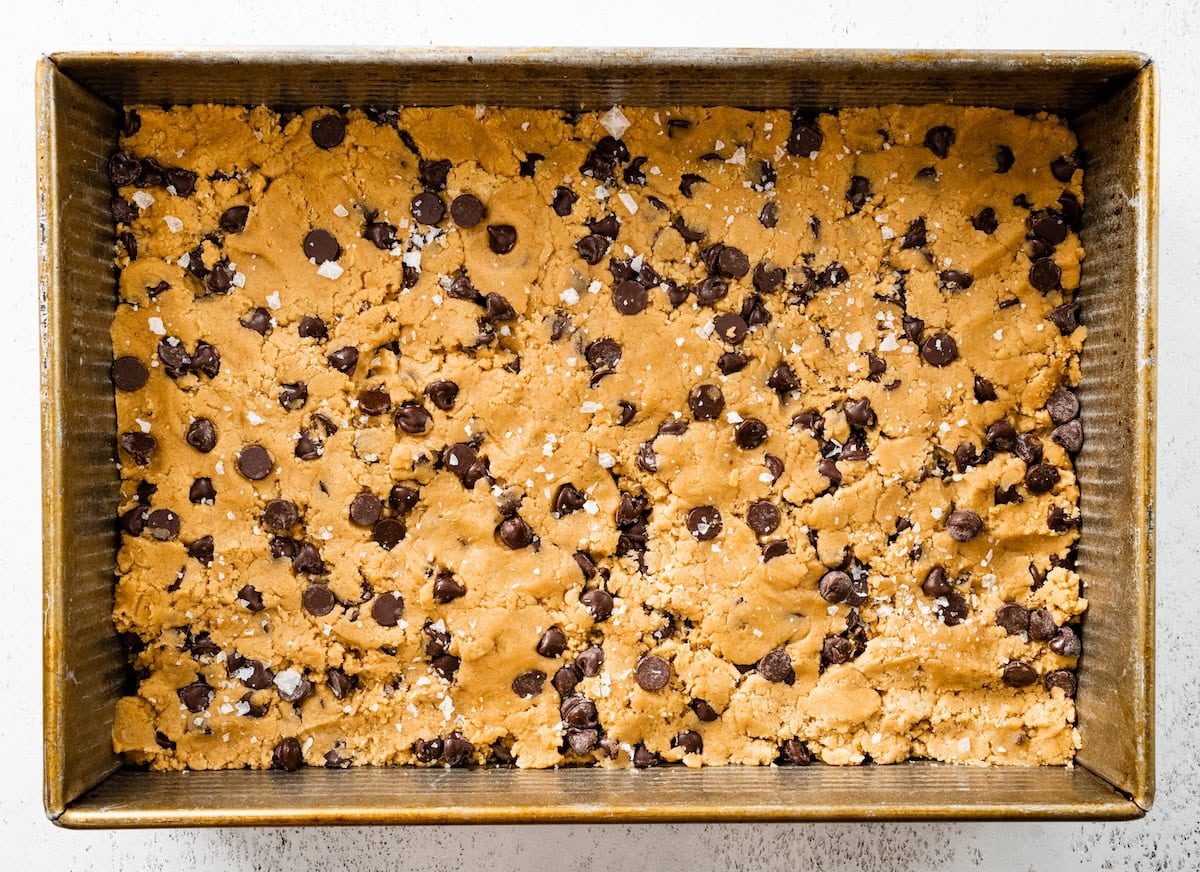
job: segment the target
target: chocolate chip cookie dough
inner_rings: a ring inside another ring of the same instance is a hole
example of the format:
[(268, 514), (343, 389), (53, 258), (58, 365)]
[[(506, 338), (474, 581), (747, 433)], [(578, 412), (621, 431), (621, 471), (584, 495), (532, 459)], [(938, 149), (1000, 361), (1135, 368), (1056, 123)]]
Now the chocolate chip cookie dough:
[(113, 744), (131, 761), (158, 769), (380, 765), (618, 766), (896, 762), (912, 757), (972, 763), (1059, 764), (1072, 760), (1077, 622), (1086, 605), (1072, 559), (1079, 521), (1072, 457), (1084, 439), (1071, 386), (1078, 382), (1081, 180), (1072, 132), (1056, 117), (947, 106), (865, 108), (815, 116), (724, 108), (620, 108), (594, 113), (468, 107), (277, 114), (266, 109), (202, 106), (128, 110), (121, 149), (111, 160), (121, 296), (112, 331), (123, 505), (114, 616), (137, 674), (137, 692), (119, 702)]

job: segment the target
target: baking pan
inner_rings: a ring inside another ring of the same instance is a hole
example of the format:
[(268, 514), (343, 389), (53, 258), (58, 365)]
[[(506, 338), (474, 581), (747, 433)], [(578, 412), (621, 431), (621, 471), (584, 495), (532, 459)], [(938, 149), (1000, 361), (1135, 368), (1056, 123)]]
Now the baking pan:
[[(37, 79), (39, 271), (43, 453), (45, 806), (49, 818), (66, 827), (293, 824), (914, 819), (1127, 819), (1144, 815), (1153, 798), (1154, 487), (1157, 128), (1154, 65), (1142, 54), (841, 52), (786, 50), (418, 50), (333, 53), (315, 49), (242, 53), (58, 54), (40, 60)], [(1088, 252), (1079, 293), (1088, 330), (1079, 389), (1088, 440), (1076, 464), (1084, 523), (1077, 559), (1090, 604), (1076, 702), (1083, 747), (1073, 767), (977, 768), (916, 761), (892, 766), (548, 771), (386, 769), (153, 773), (124, 766), (110, 744), (114, 707), (130, 676), (111, 621), (118, 494), (109, 330), (116, 299), (106, 160), (115, 148), (121, 105), (129, 103), (180, 104), (209, 102), (297, 109), (313, 105), (497, 105), (602, 109), (615, 104), (821, 108), (947, 102), (1060, 113), (1070, 119), (1087, 159), (1083, 240)]]

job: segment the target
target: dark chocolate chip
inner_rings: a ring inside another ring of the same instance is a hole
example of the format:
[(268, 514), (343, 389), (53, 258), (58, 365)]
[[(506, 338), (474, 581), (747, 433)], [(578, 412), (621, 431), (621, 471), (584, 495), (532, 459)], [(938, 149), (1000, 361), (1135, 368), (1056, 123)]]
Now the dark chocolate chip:
[(563, 699), (572, 693), (583, 677), (581, 670), (573, 664), (567, 664), (557, 670), (551, 681), (552, 685)]
[(114, 186), (119, 187), (134, 185), (138, 182), (142, 172), (141, 163), (134, 157), (124, 152), (116, 152), (108, 161), (108, 175)]
[(725, 297), (728, 293), (728, 284), (723, 280), (714, 276), (709, 276), (702, 280), (696, 287), (696, 293), (697, 301), (703, 305), (712, 305)]
[(1048, 316), (1049, 320), (1057, 326), (1063, 336), (1069, 335), (1077, 329), (1079, 325), (1080, 304), (1072, 302), (1061, 305), (1052, 309)]
[(495, 254), (506, 254), (512, 251), (516, 244), (517, 238), (517, 231), (512, 225), (502, 224), (500, 225), (488, 225), (486, 229), (490, 248)]
[(1061, 477), (1058, 468), (1050, 464), (1044, 463), (1039, 463), (1028, 468), (1025, 477), (1025, 483), (1028, 490), (1034, 494), (1046, 493), (1052, 490), (1058, 483)]
[(439, 195), (425, 190), (412, 199), (410, 207), (412, 216), (418, 223), (431, 226), (436, 225), (445, 217), (445, 204)]
[(200, 417), (191, 422), (185, 436), (186, 442), (202, 454), (210, 452), (215, 448), (217, 441), (217, 434), (215, 426), (209, 418)]
[(571, 214), (574, 205), (578, 198), (578, 194), (568, 188), (563, 186), (559, 186), (554, 191), (552, 197), (552, 207), (556, 214), (561, 217), (565, 217)]
[(767, 385), (778, 393), (783, 394), (796, 390), (800, 386), (798, 378), (790, 365), (782, 361), (771, 373), (767, 380)]
[(777, 201), (769, 201), (763, 205), (758, 216), (760, 224), (767, 229), (773, 229), (778, 225), (779, 217), (779, 209)]
[(312, 584), (305, 589), (302, 595), (302, 606), (304, 610), (313, 615), (319, 617), (327, 615), (336, 607), (336, 598), (327, 585), (323, 584)]
[(1080, 408), (1078, 400), (1072, 392), (1060, 387), (1055, 390), (1047, 399), (1045, 407), (1053, 423), (1057, 425), (1062, 425), (1076, 418), (1079, 414)]
[(952, 127), (941, 125), (928, 129), (923, 144), (939, 158), (943, 159), (947, 158), (950, 149), (956, 139), (956, 132)]
[(372, 527), (380, 520), (382, 513), (382, 503), (377, 497), (369, 493), (360, 493), (354, 497), (349, 508), (349, 518), (355, 525), (363, 527)]
[(911, 221), (907, 230), (901, 239), (901, 249), (907, 249), (920, 248), (925, 246), (927, 242), (927, 236), (926, 223), (924, 217), (917, 217)]
[(331, 367), (347, 375), (351, 375), (356, 368), (359, 358), (359, 353), (356, 347), (351, 346), (347, 346), (329, 353), (326, 357)]
[(114, 195), (110, 202), (110, 208), (114, 221), (119, 224), (130, 224), (138, 218), (139, 212), (134, 206), (122, 197), (118, 195)]
[(298, 739), (292, 737), (288, 737), (279, 742), (272, 751), (272, 767), (288, 771), (297, 771), (304, 763), (301, 745)]
[(818, 472), (829, 480), (832, 486), (839, 486), (844, 479), (834, 460), (830, 458), (825, 458), (820, 461), (818, 465)]
[(120, 438), (120, 446), (134, 461), (139, 467), (148, 465), (156, 450), (157, 444), (155, 438), (148, 433), (134, 431), (122, 434)]
[(1040, 642), (1047, 642), (1057, 634), (1059, 628), (1049, 611), (1045, 609), (1036, 609), (1029, 614), (1029, 620), (1027, 628), (1030, 640)]
[(858, 212), (873, 196), (873, 191), (870, 180), (863, 176), (856, 175), (851, 177), (849, 187), (846, 193), (846, 198), (854, 212)]
[(308, 394), (306, 384), (303, 382), (282, 384), (279, 394), (279, 401), (282, 407), (288, 410), (295, 410), (303, 407), (306, 403)]
[(595, 588), (583, 592), (580, 596), (580, 602), (585, 606), (596, 622), (602, 622), (608, 619), (612, 613), (614, 602), (612, 595), (601, 588)]
[(772, 683), (779, 683), (794, 684), (796, 676), (791, 658), (783, 648), (775, 648), (770, 651), (759, 660), (757, 667), (763, 678)]
[(951, 336), (943, 332), (938, 332), (929, 337), (922, 345), (922, 356), (929, 364), (939, 367), (943, 367), (954, 361), (958, 356), (957, 345)]
[(765, 500), (754, 501), (748, 508), (746, 515), (746, 521), (749, 527), (758, 535), (767, 535), (775, 531), (781, 523), (781, 512), (772, 502)]
[(682, 194), (689, 199), (694, 196), (694, 185), (701, 183), (706, 183), (708, 180), (701, 175), (694, 173), (683, 173), (679, 185), (679, 189)]
[(552, 511), (555, 517), (562, 517), (573, 513), (583, 508), (588, 496), (569, 483), (565, 483), (558, 488), (554, 498)]
[(789, 553), (790, 549), (787, 542), (781, 539), (766, 542), (762, 544), (762, 559), (764, 563)]
[(1001, 145), (997, 147), (995, 155), (996, 168), (995, 171), (998, 174), (1004, 174), (1008, 172), (1015, 163), (1014, 153), (1008, 145)]
[(406, 537), (406, 528), (404, 522), (396, 518), (386, 518), (376, 522), (372, 529), (372, 538), (385, 550), (390, 551)]
[(185, 197), (190, 196), (194, 191), (199, 176), (194, 172), (180, 168), (166, 168), (165, 173), (165, 180), (169, 189), (173, 189), (173, 193), (178, 196)]
[(1030, 267), (1028, 275), (1030, 283), (1034, 288), (1044, 293), (1061, 288), (1061, 270), (1051, 257), (1039, 257)]
[(989, 235), (993, 234), (998, 228), (998, 221), (993, 207), (984, 207), (970, 220), (974, 228)]
[(973, 390), (976, 401), (982, 403), (997, 400), (997, 395), (993, 386), (990, 381), (980, 376), (975, 376), (973, 386)]
[(145, 521), (145, 530), (155, 539), (161, 541), (175, 540), (179, 535), (181, 523), (178, 515), (169, 509), (157, 509), (150, 512)]
[[(293, 570), (299, 574), (315, 575), (323, 573), (325, 569), (320, 553), (316, 546), (312, 543), (304, 542), (295, 547), (295, 552), (291, 559)], [(272, 541), (281, 541), (277, 539)]]
[(560, 704), (560, 715), (564, 724), (568, 727), (585, 728), (595, 725), (597, 721), (597, 711), (594, 703), (589, 699), (581, 695), (571, 695), (562, 700)]
[(189, 490), (189, 501), (194, 504), (207, 503), (215, 502), (216, 492), (210, 477), (200, 477), (195, 479)]
[(397, 409), (394, 418), (395, 426), (406, 433), (417, 435), (425, 433), (432, 424), (432, 415), (423, 407), (414, 403), (406, 403)]
[(388, 251), (396, 244), (396, 228), (390, 224), (385, 222), (372, 221), (366, 224), (363, 234), (363, 237), (369, 241), (378, 249)]
[(840, 603), (846, 600), (852, 593), (852, 579), (849, 574), (840, 570), (833, 570), (826, 573), (819, 581), (818, 591), (822, 598), (831, 603)]
[(286, 532), (298, 523), (299, 515), (296, 505), (292, 501), (280, 498), (276, 498), (267, 503), (261, 515), (261, 522), (266, 528), (278, 532)]
[(599, 674), (605, 660), (604, 650), (600, 645), (594, 644), (585, 649), (577, 657), (576, 664), (584, 676), (594, 677)]
[(533, 543), (534, 537), (532, 528), (520, 517), (514, 515), (501, 522), (497, 528), (497, 535), (502, 543), (510, 549), (517, 550), (527, 547)]
[(953, 587), (944, 568), (940, 566), (933, 566), (922, 583), (922, 589), (925, 594), (932, 597), (944, 597), (953, 592)]
[(378, 596), (372, 605), (371, 611), (374, 621), (381, 626), (390, 627), (397, 626), (404, 613), (405, 604), (402, 595), (397, 592), (388, 592)]
[(847, 401), (844, 407), (844, 413), (848, 422), (859, 427), (866, 427), (873, 426), (877, 420), (868, 397), (859, 399)]
[(677, 747), (683, 750), (684, 754), (700, 754), (703, 750), (703, 741), (701, 736), (698, 732), (691, 730), (686, 730), (677, 734), (672, 741), (672, 747)]
[(1053, 160), (1050, 164), (1050, 170), (1055, 179), (1065, 184), (1070, 182), (1072, 178), (1077, 165), (1073, 156), (1063, 156)]
[(970, 274), (958, 270), (948, 269), (940, 272), (939, 277), (940, 283), (945, 289), (953, 291), (964, 290), (970, 287), (973, 283), (973, 278)]
[(270, 314), (265, 308), (257, 307), (250, 311), (238, 321), (244, 327), (254, 331), (263, 336), (269, 335), (272, 329), (272, 319)]
[(328, 114), (312, 121), (310, 132), (312, 140), (321, 149), (331, 149), (342, 143), (346, 130), (345, 121), (339, 116), (335, 114)]
[(636, 414), (636, 407), (630, 402), (622, 399), (618, 404), (621, 411), (618, 421), (618, 425), (624, 427), (629, 425), (633, 420)]
[(523, 699), (529, 699), (540, 694), (542, 691), (547, 677), (545, 673), (539, 670), (530, 670), (519, 675), (511, 682), (511, 688), (516, 695)]
[(983, 523), (980, 517), (975, 512), (964, 509), (958, 509), (950, 513), (945, 523), (946, 529), (954, 540), (963, 543), (970, 542), (979, 536), (983, 530)]
[(260, 445), (255, 444), (244, 447), (237, 455), (236, 463), (238, 470), (245, 478), (254, 481), (262, 480), (270, 474), (273, 468), (273, 459), (267, 449)]
[(748, 256), (739, 249), (734, 247), (722, 247), (717, 259), (717, 273), (729, 279), (739, 279), (748, 273), (750, 268)]
[(689, 531), (695, 538), (701, 541), (706, 541), (715, 538), (722, 530), (722, 519), (719, 511), (714, 506), (701, 506), (690, 510), (687, 515), (686, 524)]
[(1034, 667), (1024, 661), (1014, 660), (1004, 666), (1001, 677), (1004, 684), (1010, 687), (1017, 688), (1029, 686), (1037, 681), (1038, 675)]
[(733, 351), (723, 353), (718, 359), (717, 364), (719, 370), (725, 375), (729, 375), (741, 371), (748, 364), (749, 360), (742, 352)]
[(996, 624), (1005, 630), (1008, 635), (1018, 635), (1028, 632), (1030, 623), (1030, 614), (1026, 608), (1016, 603), (1008, 602), (998, 608), (996, 614)]
[(432, 587), (433, 600), (440, 604), (445, 604), (466, 595), (466, 587), (448, 571), (444, 570), (437, 574)]
[(197, 342), (195, 353), (192, 356), (191, 368), (198, 373), (213, 379), (220, 371), (220, 356), (218, 348), (202, 340)]
[(1083, 431), (1081, 422), (1076, 419), (1063, 424), (1055, 428), (1051, 434), (1051, 440), (1060, 445), (1070, 454), (1076, 454), (1081, 450), (1083, 442)]
[(656, 655), (646, 655), (639, 660), (635, 673), (637, 684), (646, 691), (658, 691), (666, 687), (670, 680), (671, 670), (670, 664), (662, 658)]
[(197, 713), (206, 710), (215, 697), (215, 690), (202, 680), (199, 680), (190, 684), (178, 689), (177, 694), (181, 702), (189, 711)]
[(123, 356), (114, 361), (111, 368), (111, 377), (114, 384), (118, 389), (125, 391), (135, 391), (141, 389), (147, 382), (149, 373), (147, 368), (138, 358), (130, 356)]
[(1011, 452), (1015, 450), (1017, 437), (1016, 429), (1012, 423), (1004, 418), (989, 425), (986, 431), (987, 447), (996, 452)]
[(823, 135), (815, 122), (794, 120), (786, 145), (789, 154), (800, 157), (811, 157), (820, 150), (823, 140)]
[(567, 645), (567, 637), (561, 628), (557, 626), (552, 626), (543, 633), (536, 646), (537, 653), (543, 657), (552, 658), (560, 657), (565, 652)]
[(735, 428), (735, 442), (739, 448), (747, 450), (759, 447), (768, 438), (768, 430), (766, 424), (757, 418), (747, 418), (737, 424)]
[(227, 208), (221, 215), (219, 219), (219, 227), (223, 232), (232, 234), (242, 232), (245, 228), (250, 210), (248, 206), (238, 205)]
[(1064, 625), (1049, 642), (1049, 647), (1051, 651), (1060, 656), (1068, 658), (1078, 657), (1082, 652), (1082, 645), (1078, 637), (1072, 628)]
[(319, 264), (338, 260), (341, 254), (341, 247), (335, 238), (327, 230), (317, 228), (310, 231), (306, 236), (303, 242), (303, 248), (305, 256)]
[[(935, 612), (941, 621), (948, 626), (956, 626), (966, 619), (969, 613), (969, 607), (965, 598), (958, 594), (951, 592), (935, 600), (934, 607)], [(945, 599), (945, 605), (940, 601)]]
[(1065, 697), (1070, 698), (1074, 697), (1077, 689), (1077, 682), (1074, 674), (1068, 670), (1056, 670), (1049, 673), (1044, 680), (1044, 685), (1047, 690), (1051, 691), (1056, 688), (1062, 691)]
[(688, 402), (689, 408), (695, 420), (714, 420), (720, 415), (725, 406), (724, 396), (720, 388), (712, 384), (700, 384), (689, 391)]
[(635, 281), (625, 281), (616, 286), (613, 290), (612, 295), (613, 305), (620, 314), (629, 316), (638, 314), (644, 310), (648, 302), (648, 294), (646, 289), (639, 283)]
[(1021, 434), (1017, 439), (1013, 450), (1019, 458), (1029, 465), (1034, 465), (1040, 463), (1043, 457), (1043, 447), (1040, 438), (1031, 434)]

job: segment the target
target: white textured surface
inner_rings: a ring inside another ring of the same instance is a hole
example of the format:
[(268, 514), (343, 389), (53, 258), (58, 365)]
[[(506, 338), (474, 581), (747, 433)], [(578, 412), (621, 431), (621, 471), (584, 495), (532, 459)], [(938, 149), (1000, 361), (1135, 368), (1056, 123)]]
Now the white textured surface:
[[(1200, 6), (1193, 0), (1175, 2), (1075, 0), (987, 3), (972, 21), (964, 19), (973, 3), (861, 0), (840, 14), (803, 3), (623, 2), (518, 4), (505, 2), (292, 0), (267, 14), (268, 1), (212, 0), (204, 4), (38, 0), (8, 4), (0, 69), (7, 84), (4, 131), (0, 136), (0, 272), (4, 277), (0, 401), (8, 421), (0, 436), (5, 460), (0, 600), (6, 611), (0, 653), (0, 841), (5, 869), (320, 869), (546, 868), (572, 870), (819, 868), (863, 872), (896, 868), (1009, 870), (1042, 869), (1194, 870), (1200, 867), (1200, 655), (1196, 641), (1200, 602), (1196, 587), (1200, 439), (1197, 434), (1200, 249), (1196, 242), (1196, 205), (1200, 198), (1200, 79), (1195, 72), (1200, 34)], [(54, 50), (169, 47), (196, 45), (706, 45), (838, 47), (1135, 49), (1151, 53), (1159, 63), (1162, 102), (1159, 463), (1158, 796), (1147, 819), (1123, 824), (1043, 824), (582, 827), (159, 831), (124, 833), (74, 833), (55, 829), (41, 813), (40, 670), (40, 584), (33, 110), (33, 70), (37, 56)]]

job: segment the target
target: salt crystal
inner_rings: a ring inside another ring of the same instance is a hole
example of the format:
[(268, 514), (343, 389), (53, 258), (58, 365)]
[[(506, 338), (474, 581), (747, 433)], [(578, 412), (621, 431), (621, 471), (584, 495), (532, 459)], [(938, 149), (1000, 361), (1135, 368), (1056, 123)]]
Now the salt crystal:
[(848, 348), (853, 352), (858, 352), (862, 339), (862, 333), (857, 331), (846, 334), (845, 338)]
[(880, 341), (879, 350), (882, 352), (896, 351), (899, 347), (895, 334), (888, 334)]
[(618, 198), (631, 215), (636, 214), (638, 207), (637, 203), (631, 195), (626, 192), (622, 192), (618, 194)]
[(299, 672), (290, 667), (275, 674), (274, 679), (274, 683), (283, 696), (292, 696), (297, 692), (301, 685), (303, 679)]
[(740, 423), (744, 420), (741, 415), (735, 411), (729, 411), (727, 414), (727, 419), (728, 423), (735, 424)]
[(280, 293), (277, 291), (266, 296), (266, 303), (271, 309), (278, 310), (281, 306)]
[(621, 139), (630, 126), (630, 122), (618, 106), (614, 105), (613, 107), (600, 117), (599, 122), (606, 130), (610, 135), (619, 140)]
[(569, 306), (577, 304), (580, 298), (577, 291), (573, 288), (568, 287), (560, 293), (560, 299)]
[(603, 404), (592, 401), (585, 401), (581, 407), (581, 412), (588, 414), (593, 414), (602, 410), (603, 408)]
[(334, 261), (325, 261), (318, 267), (317, 272), (320, 276), (333, 280), (339, 279), (344, 272), (344, 269)]
[(165, 326), (161, 317), (148, 317), (148, 326), (150, 331), (156, 335), (162, 336), (166, 334)]
[(421, 250), (414, 249), (404, 253), (402, 260), (403, 264), (406, 266), (414, 268), (419, 268), (421, 263)]
[(606, 469), (610, 469), (614, 467), (616, 462), (615, 458), (610, 454), (606, 452), (601, 452), (598, 456), (598, 461), (601, 466)]
[(264, 423), (265, 419), (252, 411), (247, 411), (247, 418), (250, 423), (251, 424), (256, 426)]
[(132, 200), (139, 208), (144, 210), (155, 202), (153, 195), (144, 191), (136, 191), (132, 196)]
[(336, 216), (343, 218), (348, 217), (350, 213), (345, 206), (340, 203), (334, 207), (333, 211)]
[(594, 515), (598, 513), (599, 509), (598, 503), (595, 501), (590, 499), (584, 502), (583, 508), (586, 513), (590, 515)]

